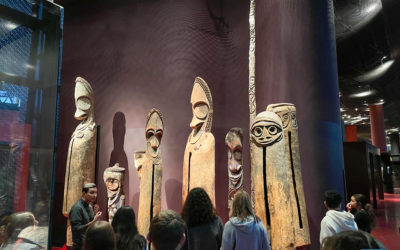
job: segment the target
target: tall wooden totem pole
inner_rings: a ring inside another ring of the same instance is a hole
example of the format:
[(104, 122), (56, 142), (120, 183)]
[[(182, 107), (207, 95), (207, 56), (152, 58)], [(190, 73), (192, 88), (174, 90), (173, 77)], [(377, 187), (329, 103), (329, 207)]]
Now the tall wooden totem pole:
[(187, 142), (184, 155), (182, 189), (182, 203), (185, 202), (188, 192), (195, 187), (202, 187), (207, 193), (215, 207), (215, 140), (211, 130), (213, 111), (213, 106), (211, 94), (207, 84), (201, 77), (196, 77), (195, 80), (192, 93), (191, 100), (193, 116), (190, 126), (192, 130)]
[[(82, 196), (82, 187), (87, 183), (95, 182), (95, 170), (96, 150), (97, 132), (96, 125), (94, 121), (94, 94), (91, 86), (86, 80), (78, 76), (75, 81), (75, 99), (76, 111), (74, 115), (74, 118), (81, 121), (72, 135), (69, 145), (65, 178), (63, 206), (62, 212), (64, 216), (68, 218), (69, 212), (71, 208)], [(70, 224), (68, 219), (67, 234), (67, 246), (72, 246), (72, 237)]]
[(308, 223), (306, 206), (302, 178), (300, 156), (298, 136), (298, 125), (296, 117), (296, 109), (294, 105), (290, 103), (280, 103), (276, 104), (272, 104), (268, 105), (267, 110), (276, 113), (280, 118), (282, 122), (286, 144), (286, 158), (288, 175), (290, 176), (290, 187), (291, 203), (293, 211), (293, 226), (295, 230), (295, 245), (296, 247), (308, 245), (311, 243)]
[(161, 196), (162, 174), (161, 147), (160, 147), (164, 129), (162, 115), (160, 111), (156, 109), (153, 109), (148, 113), (145, 132), (146, 144), (146, 150), (135, 152), (134, 156), (135, 158), (135, 164), (140, 180), (140, 190), (138, 216), (138, 230), (140, 234), (145, 236), (148, 235), (150, 223), (153, 217), (161, 211)]
[(255, 71), (255, 0), (250, 0), (250, 7), (249, 21), (250, 27), (249, 64), (249, 84), (250, 138), (251, 170), (251, 174), (252, 186), (251, 184), (253, 206), (257, 215), (260, 217), (267, 229), (272, 249), (295, 249), (295, 232), (292, 224), (293, 213), (292, 206), (288, 206), (291, 202), (289, 178), (286, 161), (286, 146), (282, 122), (278, 115), (267, 110), (256, 115)]

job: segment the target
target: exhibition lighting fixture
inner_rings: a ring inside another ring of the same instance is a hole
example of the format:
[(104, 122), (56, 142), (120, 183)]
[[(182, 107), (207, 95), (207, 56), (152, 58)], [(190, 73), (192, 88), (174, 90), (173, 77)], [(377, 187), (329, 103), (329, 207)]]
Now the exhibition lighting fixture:
[(371, 4), (363, 11), (367, 14), (370, 14), (374, 12), (376, 13), (377, 12), (381, 10), (382, 6), (380, 0), (378, 3), (378, 1), (376, 2)]
[(359, 82), (368, 82), (373, 81), (379, 78), (393, 65), (394, 61), (395, 60), (388, 60), (374, 69), (370, 71), (355, 78), (356, 81)]
[(18, 27), (18, 25), (12, 22), (9, 21), (5, 23), (4, 27), (10, 31)]
[(352, 97), (357, 98), (369, 96), (375, 93), (375, 90), (373, 90), (369, 89), (369, 90), (359, 92), (349, 95), (349, 97)]

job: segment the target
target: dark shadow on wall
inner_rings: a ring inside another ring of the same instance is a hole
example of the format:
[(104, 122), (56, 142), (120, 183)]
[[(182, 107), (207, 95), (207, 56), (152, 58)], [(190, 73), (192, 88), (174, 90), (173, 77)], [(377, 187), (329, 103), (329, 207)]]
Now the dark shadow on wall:
[(129, 174), (128, 161), (127, 156), (124, 150), (124, 141), (126, 130), (126, 122), (125, 115), (121, 112), (116, 112), (113, 119), (113, 129), (112, 127), (113, 135), (113, 149), (111, 153), (109, 166), (113, 166), (115, 163), (119, 163), (120, 167), (125, 168), (124, 183), (124, 191), (126, 199), (124, 204), (129, 204)]
[(171, 209), (175, 211), (180, 212), (181, 204), (177, 203), (182, 199), (176, 198), (178, 197), (182, 197), (182, 183), (178, 181), (175, 179), (168, 179), (165, 183), (165, 190), (167, 205), (168, 209)]

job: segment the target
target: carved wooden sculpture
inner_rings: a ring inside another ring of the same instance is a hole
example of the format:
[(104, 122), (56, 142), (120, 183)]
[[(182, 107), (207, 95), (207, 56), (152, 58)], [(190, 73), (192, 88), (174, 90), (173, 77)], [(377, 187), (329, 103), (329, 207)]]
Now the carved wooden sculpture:
[(253, 150), (252, 166), (255, 175), (252, 179), (255, 186), (254, 194), (256, 213), (262, 220), (270, 231), (271, 237), (271, 245), (273, 249), (290, 249), (294, 248), (294, 232), (292, 222), (293, 213), (290, 205), (290, 186), (288, 180), (288, 176), (286, 162), (285, 147), (286, 147), (282, 125), (280, 118), (273, 112), (264, 111), (257, 115), (251, 127), (251, 139), (255, 146)]
[(103, 177), (107, 189), (108, 205), (108, 210), (109, 222), (111, 223), (114, 216), (117, 211), (120, 207), (124, 206), (125, 197), (123, 189), (124, 183), (124, 176), (125, 168), (120, 167), (118, 162), (114, 166), (106, 168), (104, 172)]
[(267, 229), (270, 235), (271, 249), (294, 249), (295, 245), (295, 237), (292, 222), (293, 213), (292, 206), (288, 206), (291, 200), (290, 195), (289, 175), (287, 170), (285, 150), (286, 148), (281, 119), (275, 113), (267, 111), (262, 112), (256, 115), (255, 74), (255, 0), (250, 0), (250, 7), (249, 21), (250, 29), (249, 64), (249, 99), (250, 121), (250, 141), (252, 192), (252, 198), (253, 204), (256, 214), (260, 217)]
[(243, 184), (243, 172), (242, 157), (243, 133), (241, 128), (231, 128), (227, 134), (225, 140), (225, 142), (228, 147), (228, 170), (229, 182), (228, 203), (228, 207), (231, 208), (234, 195), (238, 190), (242, 188)]
[(296, 109), (294, 105), (289, 103), (279, 103), (277, 104), (272, 104), (268, 105), (267, 110), (276, 113), (281, 119), (283, 126), (284, 134), (286, 145), (286, 160), (290, 178), (290, 187), (291, 201), (293, 212), (293, 226), (295, 230), (295, 243), (296, 247), (311, 244), (309, 230), (306, 207), (301, 169), (300, 156), (298, 138), (298, 126), (296, 116)]
[[(96, 141), (97, 135), (96, 125), (94, 121), (94, 96), (93, 91), (89, 83), (84, 79), (78, 76), (75, 81), (75, 99), (76, 111), (74, 115), (74, 118), (81, 121), (72, 135), (69, 145), (65, 178), (65, 182), (63, 206), (62, 213), (67, 219), (71, 207), (81, 198), (83, 185), (87, 183), (94, 182), (95, 178)], [(69, 224), (68, 222), (67, 235), (67, 243), (72, 245), (72, 237)]]
[(191, 100), (193, 114), (193, 118), (190, 124), (192, 131), (187, 142), (184, 155), (182, 189), (182, 202), (184, 203), (187, 195), (190, 190), (195, 187), (202, 187), (208, 194), (215, 207), (215, 142), (214, 137), (211, 132), (213, 109), (211, 93), (207, 84), (202, 78), (196, 76), (192, 93)]
[(156, 109), (153, 109), (148, 113), (145, 132), (146, 142), (146, 150), (135, 152), (135, 164), (140, 180), (140, 190), (138, 216), (138, 230), (141, 235), (147, 235), (148, 233), (151, 219), (161, 211), (161, 196), (162, 174), (161, 150), (160, 146), (164, 128), (163, 123), (162, 115), (160, 111)]

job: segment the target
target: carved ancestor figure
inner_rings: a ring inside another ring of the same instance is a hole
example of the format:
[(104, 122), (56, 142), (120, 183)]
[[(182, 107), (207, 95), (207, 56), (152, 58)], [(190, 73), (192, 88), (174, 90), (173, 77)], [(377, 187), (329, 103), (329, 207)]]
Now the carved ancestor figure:
[(303, 184), (301, 171), (300, 156), (298, 138), (298, 126), (296, 116), (296, 109), (294, 105), (289, 103), (279, 103), (277, 104), (272, 104), (268, 105), (267, 110), (276, 113), (281, 119), (283, 126), (284, 134), (286, 145), (286, 158), (288, 175), (290, 176), (290, 185), (291, 203), (293, 211), (293, 226), (295, 230), (295, 243), (296, 247), (311, 244), (309, 230)]
[[(76, 111), (74, 115), (74, 118), (81, 121), (72, 135), (69, 145), (65, 178), (64, 196), (62, 213), (67, 218), (71, 207), (82, 197), (82, 187), (87, 183), (91, 183), (95, 181), (95, 172), (96, 144), (97, 134), (96, 125), (94, 121), (94, 93), (89, 83), (84, 79), (78, 76), (75, 81), (75, 99)], [(67, 244), (72, 244), (72, 237), (69, 224), (68, 222), (67, 235)]]
[(250, 7), (249, 19), (250, 35), (249, 58), (249, 99), (250, 121), (250, 143), (251, 165), (251, 184), (253, 205), (257, 215), (261, 218), (270, 235), (271, 249), (295, 249), (295, 232), (293, 226), (293, 210), (291, 205), (290, 186), (290, 176), (286, 160), (286, 144), (281, 120), (279, 116), (272, 112), (266, 111), (256, 114), (255, 69), (255, 12), (255, 0), (250, 0)]
[(114, 166), (106, 168), (104, 172), (103, 177), (107, 189), (108, 205), (108, 212), (109, 222), (111, 223), (114, 216), (117, 211), (120, 207), (124, 206), (125, 197), (123, 189), (124, 185), (124, 176), (125, 168), (120, 167), (118, 162)]
[(289, 178), (286, 163), (285, 146), (286, 148), (282, 123), (278, 115), (272, 112), (264, 111), (257, 115), (251, 127), (251, 139), (255, 146), (252, 153), (252, 168), (254, 172), (251, 179), (254, 183), (254, 196), (256, 213), (261, 219), (270, 231), (270, 236), (272, 249), (294, 249), (294, 241), (293, 216), (292, 207), (286, 204), (290, 204), (290, 191)]
[(227, 134), (225, 140), (225, 142), (228, 147), (228, 168), (229, 184), (228, 203), (228, 207), (231, 208), (234, 195), (238, 190), (242, 188), (243, 184), (243, 172), (242, 157), (243, 133), (241, 128), (231, 128)]
[(187, 142), (184, 155), (182, 189), (182, 202), (184, 203), (187, 195), (190, 190), (195, 187), (202, 187), (208, 194), (215, 207), (215, 139), (211, 132), (213, 110), (212, 97), (207, 83), (201, 77), (196, 77), (194, 83), (191, 99), (193, 117), (190, 126), (192, 130)]
[(145, 132), (146, 142), (146, 150), (135, 152), (134, 156), (135, 158), (135, 164), (140, 180), (140, 190), (138, 216), (138, 230), (141, 235), (147, 235), (148, 233), (151, 219), (161, 211), (161, 196), (162, 174), (161, 147), (160, 146), (164, 129), (162, 115), (160, 111), (156, 109), (153, 109), (148, 113)]

